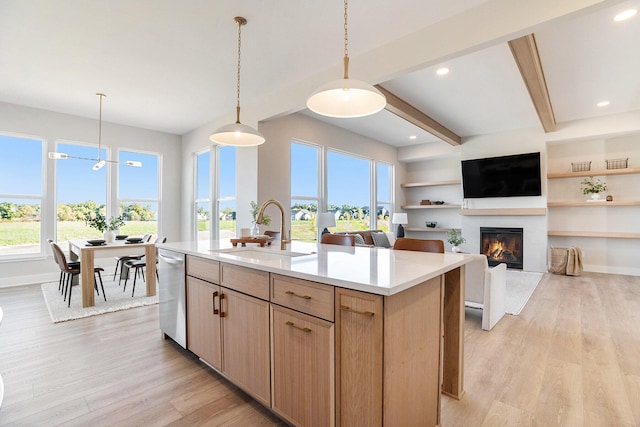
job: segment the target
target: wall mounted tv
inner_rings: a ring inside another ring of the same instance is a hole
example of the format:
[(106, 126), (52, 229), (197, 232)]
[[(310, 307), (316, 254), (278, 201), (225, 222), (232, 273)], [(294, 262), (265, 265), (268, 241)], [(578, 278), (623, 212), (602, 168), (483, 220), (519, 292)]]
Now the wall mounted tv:
[(540, 152), (532, 153), (467, 160), (462, 161), (463, 198), (515, 197), (520, 196), (541, 196), (541, 181)]

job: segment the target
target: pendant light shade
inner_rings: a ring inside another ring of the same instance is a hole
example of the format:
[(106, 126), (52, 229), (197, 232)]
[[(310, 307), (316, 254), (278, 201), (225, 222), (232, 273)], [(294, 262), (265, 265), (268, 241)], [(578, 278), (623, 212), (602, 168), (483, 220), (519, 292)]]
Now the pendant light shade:
[(242, 17), (235, 17), (233, 21), (238, 25), (238, 50), (237, 83), (237, 94), (236, 121), (235, 123), (223, 126), (214, 132), (210, 137), (211, 141), (221, 145), (242, 146), (254, 146), (259, 145), (265, 142), (264, 136), (255, 129), (240, 122), (240, 82), (241, 48), (241, 27), (247, 24), (247, 20)]
[(383, 109), (386, 105), (386, 98), (378, 89), (365, 82), (349, 78), (348, 73), (349, 62), (348, 51), (347, 11), (348, 7), (347, 0), (344, 0), (344, 78), (327, 83), (316, 90), (307, 100), (307, 109), (321, 115), (337, 118), (353, 118), (371, 115)]

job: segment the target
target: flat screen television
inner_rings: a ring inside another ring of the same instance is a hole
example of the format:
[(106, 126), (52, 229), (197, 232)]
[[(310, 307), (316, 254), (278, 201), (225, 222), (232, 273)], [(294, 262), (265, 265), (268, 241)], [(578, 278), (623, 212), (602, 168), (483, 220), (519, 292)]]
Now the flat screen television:
[(523, 154), (467, 160), (462, 160), (462, 178), (464, 198), (516, 197), (521, 196), (541, 196), (541, 181), (540, 152)]

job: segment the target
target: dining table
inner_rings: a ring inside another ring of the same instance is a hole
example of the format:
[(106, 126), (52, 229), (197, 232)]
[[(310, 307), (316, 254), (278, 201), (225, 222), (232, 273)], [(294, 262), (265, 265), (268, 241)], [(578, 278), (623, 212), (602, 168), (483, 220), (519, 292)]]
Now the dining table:
[(146, 296), (156, 296), (156, 252), (155, 243), (151, 242), (131, 242), (124, 240), (118, 240), (111, 242), (98, 245), (91, 244), (86, 240), (69, 240), (70, 260), (80, 260), (81, 266), (81, 285), (82, 307), (90, 307), (95, 305), (94, 285), (95, 275), (94, 277), (95, 258), (108, 256), (102, 252), (112, 252), (129, 250), (132, 254), (143, 249), (146, 260)]

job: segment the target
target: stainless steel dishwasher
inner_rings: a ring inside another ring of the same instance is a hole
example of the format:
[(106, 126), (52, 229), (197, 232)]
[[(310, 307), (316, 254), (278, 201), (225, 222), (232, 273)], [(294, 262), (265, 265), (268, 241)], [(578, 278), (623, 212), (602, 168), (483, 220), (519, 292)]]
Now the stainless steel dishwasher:
[(186, 349), (186, 303), (185, 280), (185, 255), (180, 253), (160, 248), (158, 250), (158, 268), (159, 316), (160, 328), (165, 335), (170, 337), (181, 346)]

